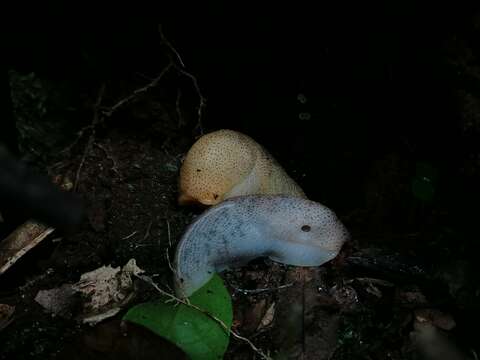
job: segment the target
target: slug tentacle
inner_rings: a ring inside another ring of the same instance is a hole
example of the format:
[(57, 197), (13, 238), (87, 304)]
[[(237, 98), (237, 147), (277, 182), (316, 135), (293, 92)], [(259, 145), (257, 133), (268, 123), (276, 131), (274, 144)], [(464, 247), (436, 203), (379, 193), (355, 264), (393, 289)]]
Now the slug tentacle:
[(267, 256), (275, 261), (295, 266), (319, 266), (335, 257), (348, 237), (347, 230), (331, 210), (320, 204), (307, 199), (286, 195), (250, 195), (233, 197), (207, 210), (191, 224), (178, 244), (175, 258), (176, 290), (178, 296), (188, 297), (207, 282), (214, 274), (229, 268), (242, 265), (256, 258)]

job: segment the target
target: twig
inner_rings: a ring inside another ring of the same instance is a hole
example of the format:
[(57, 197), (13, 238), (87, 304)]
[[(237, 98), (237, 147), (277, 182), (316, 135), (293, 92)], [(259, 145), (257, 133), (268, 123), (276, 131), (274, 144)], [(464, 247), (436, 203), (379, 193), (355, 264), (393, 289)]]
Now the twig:
[(105, 90), (105, 83), (103, 83), (100, 88), (97, 100), (94, 106), (94, 113), (92, 122), (90, 128), (92, 131), (90, 135), (86, 146), (83, 153), (82, 158), (76, 173), (73, 190), (76, 191), (78, 186), (79, 181), (82, 168), (83, 168), (86, 158), (90, 150), (95, 138), (97, 124), (101, 121), (101, 117), (99, 113), (99, 109)]
[(199, 103), (197, 111), (198, 119), (196, 130), (198, 129), (201, 135), (205, 134), (204, 133), (202, 123), (203, 115), (203, 111), (206, 106), (206, 99), (202, 94), (202, 93), (198, 84), (197, 78), (195, 76), (181, 68), (177, 66), (175, 66), (178, 72), (187, 77), (190, 78), (194, 86), (199, 97)]
[(178, 122), (178, 126), (180, 127), (184, 125), (184, 121), (181, 110), (180, 105), (181, 96), (182, 96), (181, 90), (178, 86), (177, 90), (176, 105), (176, 110)]
[[(64, 149), (59, 152), (62, 153), (62, 154), (68, 152), (74, 147), (75, 147), (86, 132), (93, 129), (93, 124), (89, 124), (78, 131), (76, 139), (69, 145), (64, 148)], [(57, 165), (64, 164), (61, 162), (58, 163), (53, 165), (52, 167), (54, 167)]]
[(117, 102), (116, 104), (107, 109), (103, 110), (103, 115), (110, 117), (113, 113), (126, 104), (130, 102), (141, 94), (149, 90), (157, 85), (164, 76), (174, 65), (171, 61), (162, 71), (159, 75), (146, 85), (133, 91), (133, 93)]
[(150, 221), (147, 227), (144, 237), (143, 236), (143, 241), (144, 241), (150, 236), (150, 232), (153, 222), (154, 221)]
[(136, 234), (137, 234), (138, 231), (135, 231), (130, 234), (122, 238), (121, 240), (126, 240), (132, 237)]
[(284, 285), (283, 285), (273, 288), (269, 288), (251, 289), (247, 289), (235, 288), (234, 286), (234, 290), (241, 293), (245, 295), (255, 295), (267, 292), (271, 292), (279, 290), (293, 286), (293, 283), (289, 283)]
[(162, 44), (163, 43), (174, 53), (176, 58), (178, 62), (181, 66), (183, 68), (185, 68), (185, 65), (180, 55), (170, 42), (165, 36), (163, 32), (163, 28), (161, 24), (159, 24), (158, 29), (160, 36)]
[(170, 224), (168, 218), (166, 221), (167, 227), (167, 231), (168, 237), (169, 247), (171, 248), (172, 246), (171, 237)]
[(176, 274), (176, 272), (172, 265), (169, 254), (169, 248), (167, 248), (165, 252), (166, 252), (166, 257), (168, 265), (173, 274)]
[(82, 168), (83, 168), (87, 155), (90, 149), (93, 142), (93, 132), (91, 136), (90, 136), (86, 146), (83, 153), (81, 161), (77, 169), (75, 179), (73, 191), (77, 191), (79, 181)]
[(170, 224), (168, 219), (166, 219), (167, 228), (168, 240), (169, 245), (167, 249), (166, 250), (166, 257), (168, 265), (173, 274), (177, 277), (176, 272), (171, 263), (170, 259), (169, 252), (172, 247), (171, 237)]
[(110, 153), (103, 145), (97, 143), (93, 144), (102, 150), (103, 150), (108, 159), (112, 162), (112, 171), (114, 171), (121, 179), (122, 177), (118, 169), (117, 164), (114, 158)]
[(168, 40), (164, 34), (163, 29), (161, 24), (159, 24), (158, 29), (161, 41), (161, 43), (165, 44), (169, 50), (173, 53), (176, 59), (174, 67), (181, 74), (189, 78), (192, 82), (199, 98), (199, 105), (197, 110), (198, 120), (195, 130), (199, 130), (200, 135), (204, 134), (202, 123), (203, 115), (204, 108), (206, 107), (206, 99), (203, 95), (198, 84), (197, 78), (189, 72), (185, 70), (186, 68), (184, 63), (179, 53)]
[(154, 287), (159, 293), (167, 297), (171, 300), (184, 305), (192, 308), (206, 315), (215, 321), (227, 332), (239, 340), (246, 342), (251, 348), (254, 351), (261, 356), (264, 360), (273, 360), (265, 354), (252, 343), (249, 339), (242, 336), (238, 334), (234, 331), (229, 328), (222, 320), (213, 315), (188, 301), (179, 298), (174, 295), (167, 292), (158, 287), (153, 281), (150, 277), (143, 275), (134, 275)]
[(471, 349), (471, 352), (474, 360), (478, 360), (478, 356), (474, 349)]

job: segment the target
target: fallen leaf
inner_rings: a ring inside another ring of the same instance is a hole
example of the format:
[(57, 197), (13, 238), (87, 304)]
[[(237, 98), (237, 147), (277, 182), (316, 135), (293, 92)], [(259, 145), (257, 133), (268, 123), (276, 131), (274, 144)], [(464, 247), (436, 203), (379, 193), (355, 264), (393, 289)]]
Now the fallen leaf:
[(267, 303), (265, 299), (261, 299), (253, 304), (249, 302), (244, 305), (242, 312), (242, 317), (241, 315), (242, 320), (241, 324), (237, 324), (237, 329), (240, 325), (242, 333), (246, 334), (250, 334), (256, 331), (259, 326), (264, 315), (266, 310)]
[(36, 295), (34, 300), (49, 312), (66, 318), (71, 317), (75, 302), (74, 299), (75, 291), (71, 284), (65, 284), (59, 287), (47, 290), (40, 290)]
[(78, 282), (74, 284), (65, 284), (57, 288), (46, 290), (42, 290), (36, 295), (35, 300), (47, 310), (57, 315), (70, 316), (76, 306), (80, 305), (81, 310), (77, 318), (83, 322), (92, 325), (111, 317), (117, 314), (132, 298), (134, 294), (133, 277), (143, 272), (136, 264), (135, 259), (131, 259), (125, 266), (113, 268), (110, 266), (104, 266), (89, 272), (83, 274)]
[(96, 313), (105, 311), (109, 311), (113, 308), (115, 304), (119, 305), (129, 297), (133, 289), (133, 284), (132, 275), (137, 275), (144, 271), (136, 265), (135, 259), (131, 259), (123, 268), (118, 267), (114, 268), (110, 266), (104, 266), (87, 273), (82, 274), (80, 280), (72, 286), (74, 290), (82, 294), (88, 300), (84, 305), (85, 310), (90, 313)]
[(272, 303), (265, 313), (265, 314), (262, 319), (258, 328), (257, 327), (257, 331), (267, 327), (272, 324), (273, 320), (274, 320), (275, 310), (275, 303)]

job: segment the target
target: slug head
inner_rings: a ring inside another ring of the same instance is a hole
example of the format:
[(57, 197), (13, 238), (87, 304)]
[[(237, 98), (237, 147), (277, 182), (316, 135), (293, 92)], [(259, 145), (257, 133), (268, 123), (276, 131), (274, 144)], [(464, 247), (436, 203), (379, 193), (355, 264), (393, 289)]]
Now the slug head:
[(255, 143), (245, 135), (231, 130), (219, 130), (203, 136), (196, 141), (188, 152), (181, 166), (179, 183), (180, 191), (178, 201), (180, 205), (197, 202), (206, 205), (214, 205), (220, 203), (231, 189), (249, 175), (255, 165), (256, 155)]
[(331, 260), (337, 256), (343, 245), (349, 238), (349, 232), (332, 210), (316, 202), (306, 199), (284, 197), (283, 201), (287, 202), (288, 206), (282, 203), (280, 198), (270, 207), (271, 215), (269, 216), (270, 230), (275, 245), (272, 252), (269, 256), (272, 260), (295, 266), (319, 266)]

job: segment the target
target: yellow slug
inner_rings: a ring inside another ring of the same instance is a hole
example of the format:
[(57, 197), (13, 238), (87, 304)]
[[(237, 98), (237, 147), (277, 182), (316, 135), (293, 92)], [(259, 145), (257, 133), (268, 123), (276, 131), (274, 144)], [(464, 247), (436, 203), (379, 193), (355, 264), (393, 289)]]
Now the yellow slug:
[(200, 203), (208, 206), (217, 204), (224, 200), (235, 196), (257, 194), (288, 195), (306, 198), (306, 196), (300, 187), (286, 172), (267, 150), (250, 137), (242, 133), (227, 129), (222, 129), (204, 135), (195, 142), (186, 155), (180, 170), (179, 189), (178, 201), (181, 206), (190, 203)]

